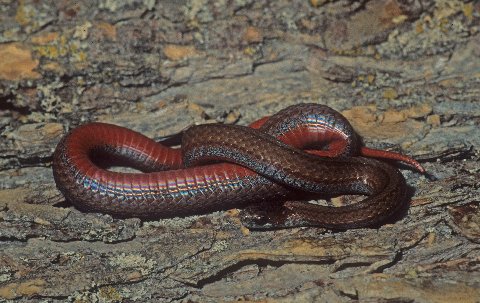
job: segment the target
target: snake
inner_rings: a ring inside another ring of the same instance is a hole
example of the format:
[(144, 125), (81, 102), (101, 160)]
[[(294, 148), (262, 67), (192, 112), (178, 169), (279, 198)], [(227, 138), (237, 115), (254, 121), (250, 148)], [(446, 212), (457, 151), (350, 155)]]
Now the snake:
[[(191, 126), (181, 133), (181, 148), (169, 147), (130, 129), (108, 123), (92, 122), (76, 127), (61, 138), (54, 152), (52, 166), (56, 186), (66, 199), (81, 211), (109, 214), (115, 217), (150, 219), (180, 217), (236, 208), (258, 207), (262, 205), (276, 205), (264, 208), (264, 213), (272, 212), (269, 224), (278, 224), (279, 214), (305, 224), (334, 229), (360, 228), (380, 224), (404, 207), (408, 194), (406, 182), (400, 171), (390, 164), (377, 158), (403, 161), (420, 172), (426, 171), (418, 162), (402, 154), (365, 147), (347, 119), (338, 112), (325, 105), (313, 103), (300, 103), (288, 107), (271, 116), (264, 117), (248, 126), (215, 123)], [(340, 206), (319, 205), (308, 202), (304, 197), (333, 196), (340, 195), (362, 195), (367, 197), (356, 203)], [(126, 166), (137, 171), (115, 171), (109, 168), (113, 165)]]

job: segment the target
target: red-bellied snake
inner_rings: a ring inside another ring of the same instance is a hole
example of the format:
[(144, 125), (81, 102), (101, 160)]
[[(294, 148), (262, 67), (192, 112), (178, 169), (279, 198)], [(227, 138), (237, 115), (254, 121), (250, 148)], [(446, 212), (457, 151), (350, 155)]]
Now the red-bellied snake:
[[(120, 217), (156, 218), (182, 216), (238, 207), (269, 201), (273, 203), (283, 203), (283, 207), (310, 224), (337, 229), (356, 228), (380, 223), (400, 209), (406, 197), (406, 185), (402, 174), (395, 168), (381, 161), (365, 157), (374, 157), (401, 160), (424, 172), (420, 164), (404, 155), (361, 147), (358, 138), (349, 122), (340, 114), (327, 106), (316, 104), (298, 104), (287, 108), (272, 116), (254, 122), (250, 127), (218, 124), (192, 126), (183, 133), (181, 149), (166, 147), (132, 130), (106, 123), (91, 123), (75, 128), (62, 139), (55, 150), (53, 160), (53, 171), (56, 184), (65, 197), (79, 209), (105, 213)], [(289, 201), (305, 193), (326, 195), (360, 194), (369, 196), (357, 203), (338, 207), (318, 205), (300, 201)], [(102, 163), (102, 159), (139, 169), (142, 173), (126, 173), (107, 170)]]

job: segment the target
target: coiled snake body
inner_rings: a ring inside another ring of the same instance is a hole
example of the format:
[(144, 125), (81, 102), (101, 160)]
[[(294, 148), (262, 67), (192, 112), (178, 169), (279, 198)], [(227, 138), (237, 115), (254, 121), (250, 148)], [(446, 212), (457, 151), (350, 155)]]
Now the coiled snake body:
[[(337, 112), (327, 106), (316, 104), (299, 104), (287, 108), (271, 117), (259, 120), (249, 127), (215, 124), (192, 126), (183, 133), (181, 150), (164, 146), (134, 131), (118, 126), (101, 123), (90, 123), (74, 129), (61, 140), (54, 153), (53, 164), (54, 177), (58, 188), (68, 200), (80, 209), (111, 214), (115, 216), (149, 218), (183, 216), (268, 202), (278, 204), (285, 217), (296, 218), (307, 224), (339, 229), (363, 227), (381, 222), (390, 216), (401, 207), (406, 195), (405, 181), (401, 173), (389, 164), (374, 159), (357, 156), (360, 154), (401, 160), (415, 166), (418, 170), (423, 171), (420, 165), (413, 160), (403, 155), (361, 147), (358, 139), (348, 121)], [(369, 196), (357, 203), (339, 207), (316, 205), (300, 201), (289, 201), (306, 193), (314, 195), (362, 194)], [(98, 160), (106, 158), (139, 169), (144, 173), (125, 173), (106, 170)]]

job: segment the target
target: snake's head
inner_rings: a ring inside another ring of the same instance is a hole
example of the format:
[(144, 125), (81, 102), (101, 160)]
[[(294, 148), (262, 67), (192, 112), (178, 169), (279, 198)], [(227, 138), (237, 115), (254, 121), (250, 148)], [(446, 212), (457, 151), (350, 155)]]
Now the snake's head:
[(251, 230), (269, 230), (290, 228), (303, 227), (311, 227), (316, 225), (304, 219), (281, 204), (264, 202), (260, 204), (247, 207), (241, 211), (240, 218), (242, 225)]

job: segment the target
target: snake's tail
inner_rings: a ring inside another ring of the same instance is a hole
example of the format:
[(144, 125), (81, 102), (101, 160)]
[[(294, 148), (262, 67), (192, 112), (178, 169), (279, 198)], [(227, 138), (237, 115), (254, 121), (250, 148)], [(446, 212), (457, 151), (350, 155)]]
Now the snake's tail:
[(425, 169), (421, 166), (422, 165), (412, 158), (402, 154), (394, 152), (375, 149), (370, 148), (366, 147), (361, 147), (360, 151), (360, 155), (367, 157), (377, 158), (384, 159), (388, 159), (400, 161), (408, 164), (412, 166), (418, 171), (423, 174), (426, 173)]

